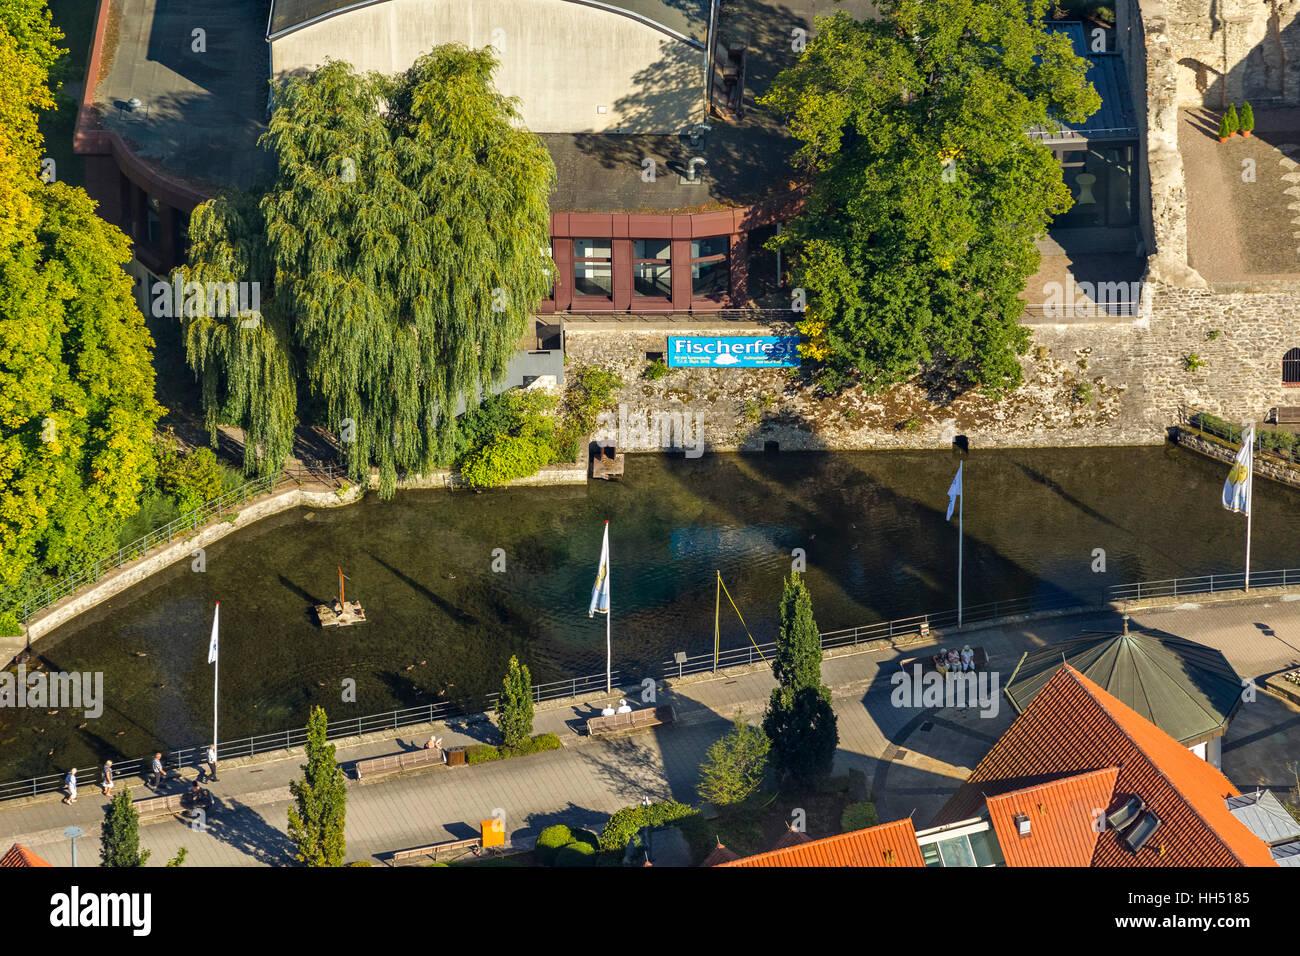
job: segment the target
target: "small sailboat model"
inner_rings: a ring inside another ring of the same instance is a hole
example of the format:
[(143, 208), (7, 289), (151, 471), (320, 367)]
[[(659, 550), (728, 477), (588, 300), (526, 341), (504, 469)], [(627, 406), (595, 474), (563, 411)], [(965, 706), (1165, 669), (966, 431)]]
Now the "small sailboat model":
[(345, 598), (344, 583), (345, 579), (339, 566), (339, 598), (332, 604), (320, 604), (315, 607), (322, 627), (341, 626), (363, 623), (367, 620), (364, 609), (359, 601), (347, 602)]

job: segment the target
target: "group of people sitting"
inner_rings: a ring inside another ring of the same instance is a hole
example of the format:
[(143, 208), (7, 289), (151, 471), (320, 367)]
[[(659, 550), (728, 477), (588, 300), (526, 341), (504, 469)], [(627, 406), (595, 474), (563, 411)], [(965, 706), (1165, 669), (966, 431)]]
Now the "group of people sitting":
[(631, 713), (633, 708), (628, 703), (625, 699), (620, 699), (618, 709), (608, 706), (604, 707), (601, 712), (602, 717), (612, 716), (618, 714), (624, 714)]
[(974, 652), (968, 643), (961, 650), (944, 648), (931, 659), (940, 673), (975, 671)]
[(342, 616), (345, 609), (353, 614), (358, 618), (364, 618), (364, 611), (359, 601), (347, 602), (343, 604), (336, 599), (333, 604), (333, 611), (336, 616)]

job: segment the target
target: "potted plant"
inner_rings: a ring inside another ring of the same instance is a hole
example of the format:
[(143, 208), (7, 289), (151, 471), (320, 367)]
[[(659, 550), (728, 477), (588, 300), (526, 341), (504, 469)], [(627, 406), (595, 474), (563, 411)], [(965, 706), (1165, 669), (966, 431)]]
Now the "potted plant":
[(1221, 117), (1218, 132), (1218, 138), (1220, 143), (1225, 143), (1232, 136), (1232, 129), (1226, 114)]
[(1240, 121), (1234, 104), (1230, 104), (1226, 118), (1229, 125), (1229, 136), (1236, 136), (1240, 129)]
[(1254, 120), (1253, 111), (1250, 103), (1247, 100), (1243, 105), (1239, 119), (1240, 130), (1243, 137), (1250, 137), (1255, 124)]

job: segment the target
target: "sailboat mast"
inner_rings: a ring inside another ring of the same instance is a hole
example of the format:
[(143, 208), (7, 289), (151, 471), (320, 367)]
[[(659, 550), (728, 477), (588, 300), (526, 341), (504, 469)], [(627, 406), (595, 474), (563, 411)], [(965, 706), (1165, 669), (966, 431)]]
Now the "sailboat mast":
[(344, 595), (344, 578), (341, 571), (341, 566), (336, 566), (339, 574), (340, 598), (340, 603), (342, 606), (346, 606)]

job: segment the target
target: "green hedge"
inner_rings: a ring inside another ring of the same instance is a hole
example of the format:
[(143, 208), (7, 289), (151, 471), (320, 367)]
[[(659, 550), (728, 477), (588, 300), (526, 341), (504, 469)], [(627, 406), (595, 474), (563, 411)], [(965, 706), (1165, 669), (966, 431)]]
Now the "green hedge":
[(558, 749), (562, 746), (558, 736), (552, 733), (532, 736), (520, 747), (513, 750), (484, 744), (470, 746), (466, 750), (466, 761), (470, 765)]
[(600, 847), (605, 850), (623, 850), (635, 834), (644, 827), (659, 827), (698, 816), (699, 812), (691, 807), (674, 801), (664, 801), (647, 807), (639, 805), (623, 808), (616, 812), (606, 824), (599, 837)]
[(568, 826), (561, 824), (557, 824), (546, 828), (539, 834), (535, 848), (535, 854), (538, 861), (541, 865), (550, 866), (554, 865), (556, 856), (561, 849), (573, 842), (573, 835)]
[(555, 856), (553, 865), (557, 867), (581, 867), (594, 866), (596, 862), (596, 849), (585, 842), (572, 842), (560, 848)]
[(876, 826), (879, 822), (876, 809), (873, 803), (865, 801), (850, 804), (845, 807), (841, 819), (841, 831), (847, 833)]
[[(1240, 445), (1242, 438), (1242, 431), (1241, 427), (1219, 417), (1205, 413), (1198, 413), (1190, 417), (1189, 423), (1192, 427), (1205, 431), (1232, 444)], [(1283, 457), (1294, 458), (1300, 448), (1300, 437), (1286, 432), (1256, 429), (1261, 450)]]

